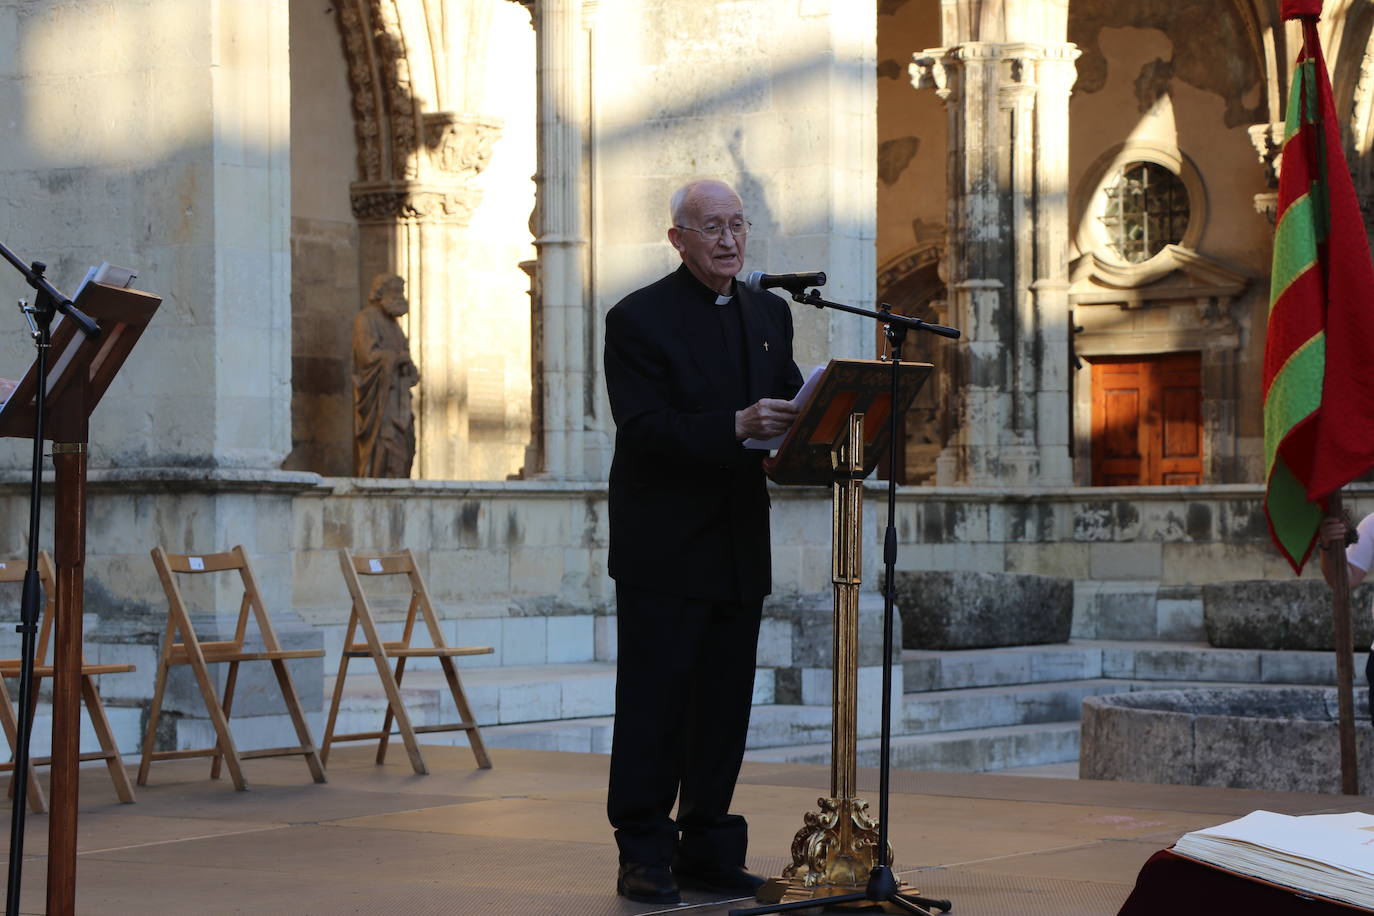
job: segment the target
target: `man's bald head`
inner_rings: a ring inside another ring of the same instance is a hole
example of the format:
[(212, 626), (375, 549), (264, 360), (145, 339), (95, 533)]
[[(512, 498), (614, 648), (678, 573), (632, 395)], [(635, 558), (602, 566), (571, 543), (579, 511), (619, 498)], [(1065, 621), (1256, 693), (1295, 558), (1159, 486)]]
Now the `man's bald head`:
[(705, 178), (692, 180), (678, 189), (672, 196), (670, 203), (670, 214), (673, 225), (683, 225), (685, 220), (690, 221), (696, 216), (703, 199), (712, 199), (720, 197), (733, 197), (735, 201), (740, 201), (739, 196), (729, 184), (717, 179)]
[[(669, 204), (673, 222), (668, 231), (669, 241), (679, 253), (685, 266), (702, 284), (719, 293), (729, 292), (734, 277), (742, 270), (747, 228), (741, 198), (727, 183), (716, 179), (697, 179), (686, 184), (673, 194)], [(737, 233), (729, 229), (721, 230), (731, 226), (739, 228)]]

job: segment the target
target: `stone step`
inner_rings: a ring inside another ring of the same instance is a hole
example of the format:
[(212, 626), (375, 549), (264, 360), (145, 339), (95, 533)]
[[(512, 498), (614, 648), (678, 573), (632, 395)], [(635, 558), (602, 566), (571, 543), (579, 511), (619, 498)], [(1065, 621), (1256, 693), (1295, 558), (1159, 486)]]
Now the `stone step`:
[[(483, 726), (589, 718), (614, 714), (615, 665), (611, 663), (587, 663), (477, 668), (464, 668), (460, 661), (459, 674), (477, 722)], [(346, 681), (336, 731), (348, 733), (377, 729), (386, 708), (385, 695), (372, 663), (367, 659), (353, 661)], [(401, 683), (402, 698), (414, 725), (429, 725), (456, 719), (457, 714), (442, 671), (434, 670), (407, 671)], [(334, 688), (335, 677), (325, 677), (324, 693), (327, 710)]]
[(1016, 725), (1076, 721), (1080, 718), (1082, 701), (1085, 697), (1130, 691), (1136, 684), (1120, 680), (1098, 678), (1061, 682), (1036, 683), (1009, 687), (982, 687), (905, 694), (900, 719), (894, 725), (894, 732), (900, 734), (919, 734)]
[(1218, 649), (1204, 643), (1074, 640), (1063, 644), (949, 651), (903, 650), (902, 657), (904, 690), (909, 693), (1018, 685), (1105, 678), (1156, 681), (1183, 681), (1321, 685), (1335, 684), (1334, 654), (1330, 652), (1241, 649)]
[[(1078, 759), (1079, 724), (1075, 721), (974, 729), (919, 735), (893, 736), (892, 743), (892, 766), (904, 769), (924, 769), (966, 772), (982, 772), (1017, 767), (1066, 763)], [(831, 759), (830, 743), (811, 745), (753, 749), (746, 752), (746, 760), (759, 761), (829, 764)], [(856, 759), (859, 766), (878, 766), (880, 743), (878, 739), (861, 739), (857, 745)]]
[[(459, 661), (458, 671), (478, 725), (487, 726), (579, 719), (614, 715), (616, 665), (608, 662), (467, 668)], [(376, 729), (386, 708), (385, 695), (370, 659), (352, 661), (335, 731), (356, 732)], [(454, 720), (457, 714), (445, 679), (440, 669), (408, 670), (401, 683), (402, 696), (414, 724), (425, 725)], [(761, 669), (756, 679), (754, 702), (767, 703), (772, 697), (772, 672)], [(326, 713), (334, 690), (335, 676), (325, 677), (324, 692)]]

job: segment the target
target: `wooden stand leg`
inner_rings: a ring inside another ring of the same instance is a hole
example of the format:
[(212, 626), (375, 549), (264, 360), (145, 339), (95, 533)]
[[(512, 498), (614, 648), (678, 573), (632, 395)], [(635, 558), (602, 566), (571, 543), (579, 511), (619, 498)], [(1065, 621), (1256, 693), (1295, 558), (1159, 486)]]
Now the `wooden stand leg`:
[(86, 519), (85, 502), (87, 456), (85, 443), (53, 443), (53, 456), (56, 475), (55, 502), (55, 526), (56, 596), (54, 633), (53, 722), (51, 780), (51, 810), (48, 851), (47, 908), (48, 914), (72, 914), (75, 910), (77, 819), (79, 779), (83, 593)]

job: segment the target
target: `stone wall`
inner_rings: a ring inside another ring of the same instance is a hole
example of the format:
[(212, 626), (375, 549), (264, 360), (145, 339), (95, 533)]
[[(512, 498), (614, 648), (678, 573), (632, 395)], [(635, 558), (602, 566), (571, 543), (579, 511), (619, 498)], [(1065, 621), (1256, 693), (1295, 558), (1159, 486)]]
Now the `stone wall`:
[[(297, 682), (317, 705), (319, 680), (336, 667), (349, 604), (338, 566), (338, 548), (413, 549), (416, 553), (451, 641), (494, 646), (495, 654), (468, 660), (472, 665), (532, 665), (615, 659), (613, 583), (604, 574), (607, 537), (604, 486), (596, 483), (359, 481), (285, 472), (143, 470), (94, 471), (90, 496), (85, 629), (92, 660), (138, 664), (137, 674), (107, 677), (101, 686), (126, 747), (135, 748), (154, 674), (167, 605), (147, 551), (159, 543), (172, 552), (211, 552), (242, 543), (251, 556), (275, 624), (291, 644), (324, 646), (326, 659), (297, 667)], [(1201, 585), (1222, 580), (1292, 577), (1268, 541), (1257, 486), (1178, 489), (1005, 491), (903, 488), (898, 507), (899, 569), (1035, 573), (1076, 579), (1074, 637), (1202, 640)], [(775, 607), (830, 591), (830, 497), (822, 487), (773, 489)], [(786, 670), (767, 696), (810, 702), (828, 688), (806, 646), (777, 650), (769, 665)], [(868, 485), (863, 566), (868, 614), (880, 575), (884, 499), (880, 486)], [(189, 683), (183, 683), (175, 703), (182, 713), (162, 740), (185, 747), (208, 734)], [(28, 490), (21, 474), (0, 477), (0, 519), (23, 520)], [(238, 610), (239, 592), (228, 584), (193, 595), (199, 609), (224, 621)], [(267, 714), (242, 723), (264, 741), (290, 738), (286, 718)], [(21, 557), (24, 541), (22, 525), (0, 525), (0, 558)], [(1355, 515), (1374, 508), (1374, 487), (1352, 487), (1347, 498)], [(401, 607), (383, 601), (383, 629), (394, 626)], [(15, 654), (15, 634), (0, 629), (0, 653)], [(51, 499), (44, 508), (44, 544), (51, 544)]]
[[(91, 422), (92, 466), (164, 465), (275, 468), (290, 446), (289, 76), (286, 4), (223, 4), (194, 0), (144, 0), (126, 3), (3, 4), (0, 8), (0, 30), (13, 52), (0, 55), (4, 90), (0, 113), (7, 128), (0, 140), (0, 235), (22, 258), (46, 260), (52, 282), (73, 293), (88, 267), (104, 260), (138, 270), (137, 286), (164, 298), (163, 304)], [(8, 315), (0, 342), (0, 376), (32, 361), (32, 349), (11, 303), (32, 293), (8, 264), (0, 275), (0, 290)], [(28, 466), (28, 443), (0, 440), (0, 467)]]

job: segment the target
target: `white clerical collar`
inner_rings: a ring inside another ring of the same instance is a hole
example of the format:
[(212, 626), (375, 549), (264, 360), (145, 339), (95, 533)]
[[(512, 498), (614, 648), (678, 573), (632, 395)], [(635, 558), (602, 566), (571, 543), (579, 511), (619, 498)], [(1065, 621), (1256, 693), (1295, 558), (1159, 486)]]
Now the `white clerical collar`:
[(729, 304), (733, 299), (733, 295), (727, 295), (721, 294), (716, 296), (715, 303), (716, 305), (721, 306)]

